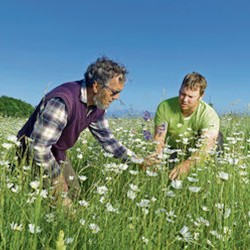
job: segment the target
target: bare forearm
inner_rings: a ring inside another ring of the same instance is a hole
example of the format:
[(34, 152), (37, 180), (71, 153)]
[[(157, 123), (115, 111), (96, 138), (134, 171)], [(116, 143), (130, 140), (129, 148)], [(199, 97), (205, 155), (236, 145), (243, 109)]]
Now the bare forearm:
[(159, 126), (155, 126), (155, 131), (154, 140), (157, 145), (156, 148), (156, 153), (160, 154), (161, 153), (162, 153), (165, 146), (165, 139), (167, 131), (167, 127), (166, 124), (163, 124)]
[(201, 146), (195, 153), (194, 151), (190, 157), (190, 160), (193, 162), (201, 161), (208, 158), (212, 150), (215, 149), (216, 144), (216, 140), (218, 136), (218, 131), (213, 130), (211, 131), (207, 131), (201, 135)]

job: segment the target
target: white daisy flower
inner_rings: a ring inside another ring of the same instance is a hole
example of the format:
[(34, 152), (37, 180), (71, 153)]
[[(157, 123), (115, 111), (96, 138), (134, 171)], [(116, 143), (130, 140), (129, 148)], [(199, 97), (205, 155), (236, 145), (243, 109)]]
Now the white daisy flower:
[(84, 200), (80, 200), (77, 202), (81, 205), (79, 206), (88, 207), (89, 206), (89, 202), (88, 202)]
[(142, 241), (147, 245), (149, 241), (146, 237), (142, 236)]
[(139, 172), (140, 171), (130, 170), (129, 169), (129, 173), (132, 175), (137, 175)]
[(181, 237), (182, 235), (181, 239), (186, 242), (190, 242), (192, 240), (192, 236), (190, 232), (189, 233), (189, 228), (187, 226), (183, 226), (181, 230), (180, 231)]
[(70, 175), (69, 178), (70, 181), (73, 181), (75, 177)]
[(41, 228), (38, 226), (33, 225), (35, 224), (30, 224), (28, 225), (29, 229), (29, 232), (33, 234), (38, 233), (40, 233), (41, 232)]
[(15, 231), (22, 231), (22, 224), (18, 225), (17, 223), (12, 222), (10, 225), (11, 229)]
[(117, 213), (118, 211), (118, 209), (115, 209), (112, 205), (111, 203), (107, 203), (106, 206), (107, 211), (110, 212)]
[(40, 182), (38, 181), (33, 181), (29, 183), (29, 184), (33, 190), (34, 188), (35, 190), (39, 188), (40, 184)]
[(89, 226), (89, 227), (93, 234), (94, 233), (95, 234), (99, 232), (100, 230), (99, 226), (97, 224), (91, 223)]
[(4, 143), (3, 142), (2, 147), (8, 150), (9, 149), (13, 147), (13, 144), (8, 143)]
[(193, 182), (198, 182), (198, 179), (188, 176), (188, 178), (187, 176), (188, 181)]
[(231, 213), (231, 209), (230, 208), (226, 208), (228, 209), (225, 209), (224, 216), (225, 219), (229, 217)]
[(223, 180), (228, 180), (229, 178), (229, 174), (224, 172), (219, 172), (218, 175), (219, 178)]
[(190, 186), (188, 189), (189, 189), (189, 191), (196, 193), (200, 191), (201, 187)]
[(136, 192), (140, 191), (137, 185), (131, 184), (129, 184), (129, 185), (132, 191), (133, 190), (135, 192)]
[(167, 191), (166, 196), (169, 197), (175, 197), (175, 195), (174, 191), (170, 190), (171, 191)]
[(175, 180), (171, 181), (171, 186), (175, 189), (181, 189), (182, 187), (182, 181), (180, 180)]
[(66, 237), (68, 238), (65, 238), (65, 243), (68, 245), (73, 243), (74, 239), (75, 238), (70, 237)]
[(146, 170), (146, 175), (152, 177), (156, 177), (158, 174), (155, 172), (151, 172), (153, 171)]
[(135, 203), (138, 205), (136, 206), (143, 207), (149, 207), (150, 203), (151, 202), (147, 199), (142, 199), (139, 203)]
[(106, 186), (101, 186), (97, 187), (97, 193), (101, 195), (103, 195), (107, 193), (108, 189)]
[(210, 210), (205, 206), (202, 206), (202, 210), (206, 212)]
[(131, 159), (132, 162), (137, 164), (141, 164), (143, 161), (143, 159), (141, 158), (137, 158), (139, 157), (132, 156)]
[(87, 176), (81, 175), (80, 175), (77, 177), (81, 180), (79, 181), (83, 181), (87, 180)]
[(128, 190), (127, 195), (128, 198), (132, 200), (134, 200), (136, 197), (136, 193), (134, 191), (130, 190)]
[(83, 226), (83, 224), (84, 226), (86, 221), (84, 219), (80, 219), (79, 223)]

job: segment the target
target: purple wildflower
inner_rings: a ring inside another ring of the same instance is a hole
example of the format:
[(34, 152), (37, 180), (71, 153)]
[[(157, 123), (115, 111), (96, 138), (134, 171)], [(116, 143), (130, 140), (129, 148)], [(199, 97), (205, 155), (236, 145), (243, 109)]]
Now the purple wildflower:
[(145, 121), (150, 121), (151, 119), (151, 115), (149, 111), (145, 111), (144, 114), (143, 118), (144, 118)]
[(147, 140), (151, 140), (152, 138), (152, 134), (147, 130), (143, 129), (143, 135), (146, 141)]

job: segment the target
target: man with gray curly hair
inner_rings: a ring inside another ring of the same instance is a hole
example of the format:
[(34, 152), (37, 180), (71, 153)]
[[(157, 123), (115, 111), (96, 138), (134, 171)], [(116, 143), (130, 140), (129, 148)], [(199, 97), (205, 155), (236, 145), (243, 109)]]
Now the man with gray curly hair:
[[(127, 71), (125, 67), (105, 57), (101, 57), (88, 66), (83, 80), (65, 83), (57, 87), (46, 94), (29, 119), (19, 132), (18, 137), (22, 144), (22, 157), (32, 156), (35, 168), (40, 172), (47, 174), (56, 193), (66, 192), (71, 191), (71, 197), (75, 198), (79, 195), (80, 187), (76, 175), (70, 162), (66, 157), (66, 151), (70, 148), (74, 146), (80, 134), (84, 129), (88, 128), (92, 134), (100, 143), (104, 150), (125, 161), (133, 154), (130, 150), (123, 146), (112, 134), (109, 128), (108, 122), (105, 117), (105, 111), (113, 101), (118, 99), (121, 91), (123, 90), (126, 79)], [(70, 178), (71, 175), (76, 178)]]

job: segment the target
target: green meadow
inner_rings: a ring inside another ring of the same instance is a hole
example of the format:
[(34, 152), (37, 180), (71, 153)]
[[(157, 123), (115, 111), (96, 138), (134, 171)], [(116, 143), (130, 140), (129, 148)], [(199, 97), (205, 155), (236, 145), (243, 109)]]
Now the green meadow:
[[(224, 151), (221, 155), (211, 152), (210, 158), (194, 167), (187, 177), (181, 180), (171, 181), (168, 178), (170, 160), (168, 150), (162, 155), (162, 163), (146, 170), (142, 170), (136, 162), (128, 164), (123, 163), (104, 152), (88, 131), (84, 131), (75, 146), (68, 151), (68, 156), (76, 170), (81, 186), (80, 198), (69, 207), (62, 206), (62, 202), (53, 200), (50, 190), (43, 189), (42, 178), (34, 179), (31, 174), (31, 166), (17, 163), (16, 148), (18, 144), (15, 140), (15, 136), (24, 123), (26, 119), (16, 118), (0, 117), (0, 249), (94, 249), (207, 249), (250, 249), (250, 119), (249, 115), (228, 114), (221, 117), (221, 130), (224, 135)], [(109, 119), (110, 126), (115, 136), (126, 146), (139, 156), (144, 157), (153, 152), (155, 146), (152, 140), (143, 137), (143, 129), (153, 133), (153, 120), (146, 121), (142, 118), (121, 118), (117, 119)], [(183, 154), (179, 152), (176, 162), (182, 158)]]

